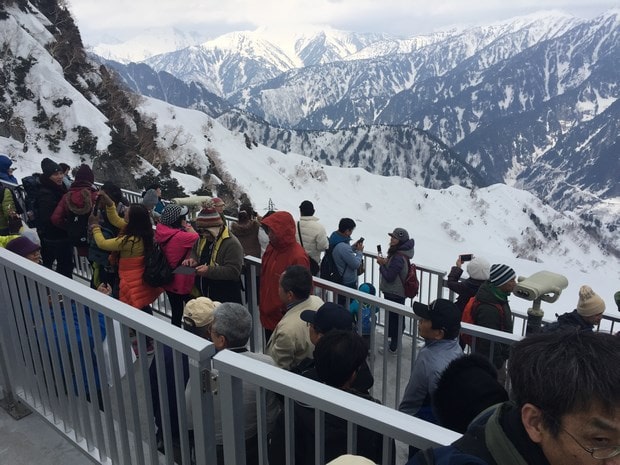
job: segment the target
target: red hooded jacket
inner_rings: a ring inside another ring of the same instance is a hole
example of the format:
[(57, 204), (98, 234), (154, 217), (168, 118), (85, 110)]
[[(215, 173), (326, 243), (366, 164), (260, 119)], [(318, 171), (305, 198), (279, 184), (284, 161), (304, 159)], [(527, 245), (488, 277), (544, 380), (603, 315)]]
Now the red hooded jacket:
[(261, 325), (266, 329), (273, 331), (284, 314), (285, 307), (279, 296), (278, 288), (280, 275), (291, 265), (301, 265), (311, 269), (307, 254), (303, 248), (296, 240), (296, 224), (291, 214), (284, 211), (279, 211), (262, 220), (262, 224), (268, 227), (272, 233), (269, 243), (262, 258), (259, 304)]

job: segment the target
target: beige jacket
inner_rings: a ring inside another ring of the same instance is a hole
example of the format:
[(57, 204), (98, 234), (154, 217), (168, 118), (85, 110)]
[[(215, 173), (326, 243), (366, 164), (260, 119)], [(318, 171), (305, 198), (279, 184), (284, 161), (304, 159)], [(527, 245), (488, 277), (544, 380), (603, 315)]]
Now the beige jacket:
[(277, 325), (272, 335), (266, 348), (265, 353), (272, 357), (276, 365), (284, 369), (288, 370), (296, 366), (303, 360), (307, 358), (312, 358), (314, 347), (310, 340), (307, 324), (300, 317), (301, 312), (305, 310), (316, 310), (324, 303), (319, 297), (311, 295), (309, 298), (292, 307), (283, 317)]
[[(321, 253), (329, 247), (328, 239), (325, 228), (319, 222), (317, 217), (313, 216), (302, 216), (296, 224), (296, 239), (298, 243), (302, 244), (308, 255), (318, 263), (320, 263)], [(301, 230), (301, 241), (299, 233)]]

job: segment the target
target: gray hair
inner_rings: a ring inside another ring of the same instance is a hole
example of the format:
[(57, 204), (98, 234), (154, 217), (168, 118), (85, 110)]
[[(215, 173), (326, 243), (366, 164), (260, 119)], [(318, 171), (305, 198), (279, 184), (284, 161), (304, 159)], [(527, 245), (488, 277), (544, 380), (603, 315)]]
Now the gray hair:
[(252, 318), (248, 310), (242, 305), (237, 303), (227, 302), (220, 305), (214, 310), (213, 317), (212, 329), (216, 334), (226, 337), (227, 347), (242, 347), (246, 345), (250, 335), (252, 327)]

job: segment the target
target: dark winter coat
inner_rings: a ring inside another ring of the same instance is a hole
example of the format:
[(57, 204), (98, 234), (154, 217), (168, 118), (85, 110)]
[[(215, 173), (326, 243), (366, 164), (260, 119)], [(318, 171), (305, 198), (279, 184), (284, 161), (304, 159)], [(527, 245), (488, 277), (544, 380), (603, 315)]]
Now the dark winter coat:
[[(473, 315), (474, 324), (501, 331), (512, 333), (513, 327), (512, 314), (507, 297), (496, 287), (491, 285), (488, 281), (481, 285), (476, 295), (477, 300), (481, 302), (476, 309)], [(492, 362), (498, 370), (508, 358), (509, 354), (509, 346), (504, 344), (496, 344), (494, 346), (493, 358)], [(487, 358), (490, 358), (491, 345), (491, 341), (480, 338), (477, 338), (475, 346), (475, 352)], [(499, 310), (498, 303), (501, 307), (502, 311)]]
[[(451, 445), (418, 452), (406, 465), (425, 465), (429, 464), (442, 465), (517, 465), (528, 464), (545, 465), (549, 464), (540, 447), (530, 439), (522, 423), (519, 409), (513, 402), (505, 402), (481, 414), (470, 426), (464, 436)], [(494, 445), (491, 451), (488, 446), (489, 442)], [(433, 457), (429, 459), (425, 456), (429, 454)]]
[(36, 202), (37, 231), (41, 239), (52, 240), (62, 240), (67, 239), (67, 232), (62, 228), (55, 225), (52, 221), (52, 216), (57, 206), (67, 191), (64, 184), (55, 184), (48, 176), (40, 175), (39, 179), (41, 184), (38, 191)]
[[(295, 443), (296, 465), (313, 465), (315, 461), (315, 410), (299, 403), (295, 403)], [(325, 463), (347, 453), (347, 421), (327, 413), (324, 420), (325, 454)], [(364, 456), (376, 463), (381, 463), (383, 447), (383, 435), (360, 426), (357, 430), (357, 450), (356, 455)], [(347, 391), (364, 399), (379, 403), (376, 399), (353, 390), (349, 390)]]
[(196, 276), (195, 284), (198, 294), (209, 298), (214, 301), (241, 303), (241, 285), (240, 276), (243, 263), (243, 249), (237, 238), (225, 227), (214, 242), (207, 242), (204, 237), (199, 238), (192, 249), (191, 256), (202, 265), (208, 265), (206, 276)]
[(542, 332), (552, 332), (565, 330), (590, 331), (594, 330), (594, 325), (591, 324), (584, 320), (582, 316), (580, 316), (576, 309), (572, 311), (558, 316), (556, 313), (557, 321), (550, 323), (542, 327)]
[(458, 295), (455, 304), (462, 313), (470, 298), (476, 295), (480, 287), (484, 281), (471, 278), (460, 281), (463, 270), (457, 266), (453, 266), (447, 278), (447, 287)]

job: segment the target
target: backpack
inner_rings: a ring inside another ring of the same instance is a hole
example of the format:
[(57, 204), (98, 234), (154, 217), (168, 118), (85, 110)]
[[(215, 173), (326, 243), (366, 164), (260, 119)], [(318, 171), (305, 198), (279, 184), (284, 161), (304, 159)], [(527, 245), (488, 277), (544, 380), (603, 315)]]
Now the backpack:
[(22, 178), (22, 184), (25, 195), (25, 206), (27, 217), (28, 217), (27, 224), (30, 228), (36, 228), (37, 224), (38, 196), (41, 185), (38, 173), (33, 173), (32, 175)]
[(333, 255), (333, 251), (335, 246), (331, 246), (326, 250), (323, 258), (320, 264), (320, 278), (330, 281), (335, 283), (342, 284), (343, 280), (343, 276), (339, 272), (334, 259)]
[(405, 279), (401, 279), (403, 286), (404, 290), (404, 294), (406, 298), (414, 298), (418, 295), (419, 289), (419, 281), (417, 277), (417, 269), (415, 264), (411, 263), (406, 256), (402, 255), (405, 261), (408, 266), (408, 270), (407, 275)]
[[(481, 303), (476, 297), (477, 296), (472, 296), (467, 303), (464, 308), (462, 315), (461, 322), (475, 324), (475, 313), (477, 309)], [(472, 346), (473, 338), (470, 334), (461, 334), (460, 337), (461, 342), (466, 345)], [(503, 306), (494, 302), (493, 305), (500, 311), (502, 326), (504, 318), (503, 315), (504, 313)], [(504, 328), (499, 328), (502, 330)]]
[(0, 203), (3, 201), (5, 193), (5, 189), (9, 190), (11, 194), (15, 209), (15, 212), (21, 216), (24, 212), (21, 201), (16, 194), (16, 193), (15, 189), (7, 187), (4, 186), (0, 184)]
[(174, 270), (168, 262), (163, 250), (163, 246), (169, 242), (176, 234), (175, 233), (162, 243), (153, 242), (153, 248), (149, 253), (145, 254), (145, 268), (143, 274), (143, 281), (148, 285), (152, 287), (160, 287), (165, 285), (171, 283), (174, 277)]
[(69, 209), (65, 225), (69, 241), (73, 246), (80, 247), (88, 246), (88, 222), (89, 214), (84, 214), (80, 215), (73, 213)]

